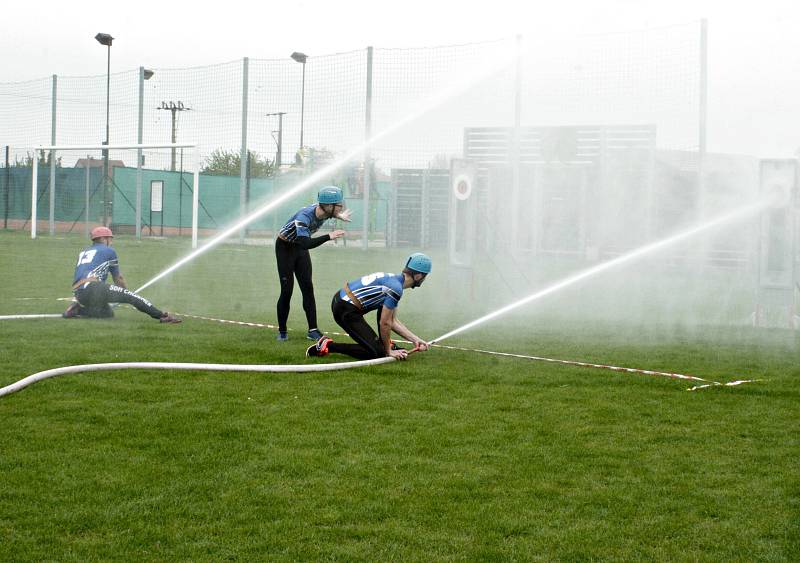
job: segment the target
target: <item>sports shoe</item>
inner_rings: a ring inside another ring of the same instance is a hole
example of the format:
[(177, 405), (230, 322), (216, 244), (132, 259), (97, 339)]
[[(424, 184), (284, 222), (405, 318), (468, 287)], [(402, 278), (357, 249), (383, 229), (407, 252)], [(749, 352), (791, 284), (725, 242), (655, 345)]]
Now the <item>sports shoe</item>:
[(164, 312), (159, 320), (160, 323), (173, 324), (177, 324), (182, 322), (182, 320), (178, 318), (173, 316), (166, 312)]
[(308, 347), (306, 351), (306, 357), (320, 357), (325, 356), (329, 354), (328, 345), (333, 341), (329, 337), (323, 336), (314, 344)]
[(324, 336), (323, 333), (316, 328), (312, 329), (310, 329), (307, 334), (307, 338), (310, 340), (317, 341)]
[(62, 318), (74, 318), (79, 316), (81, 307), (80, 303), (76, 302), (72, 302), (66, 310), (62, 314)]
[(282, 342), (288, 341), (289, 337), (288, 338), (288, 333), (283, 331), (279, 331), (279, 332), (276, 339), (277, 341)]

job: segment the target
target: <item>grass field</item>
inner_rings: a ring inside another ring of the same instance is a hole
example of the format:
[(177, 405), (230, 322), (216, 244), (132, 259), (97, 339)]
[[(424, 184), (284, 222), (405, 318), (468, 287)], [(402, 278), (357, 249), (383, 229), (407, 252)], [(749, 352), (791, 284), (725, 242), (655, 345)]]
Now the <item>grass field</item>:
[[(488, 323), (444, 342), (458, 346), (691, 374), (710, 380), (761, 379), (758, 383), (688, 392), (686, 381), (438, 349), (375, 368), (305, 374), (148, 371), (93, 372), (48, 379), (0, 401), (0, 561), (168, 560), (277, 560), (408, 561), (503, 560), (797, 561), (800, 557), (800, 342), (791, 331), (662, 322), (666, 315), (642, 288), (631, 300), (648, 302), (648, 323), (589, 314), (588, 306), (575, 307), (571, 315), (558, 315), (558, 300)], [(288, 343), (276, 343), (274, 331), (188, 318), (182, 325), (164, 325), (122, 306), (113, 320), (0, 320), (0, 388), (44, 369), (84, 363), (158, 361), (269, 364), (305, 364), (304, 319), (296, 290)], [(272, 247), (222, 245), (142, 292), (160, 308), (181, 313), (274, 324), (277, 281)], [(31, 239), (23, 232), (0, 232), (0, 314), (59, 313), (66, 307), (74, 260), (85, 241), (77, 236)], [(435, 338), (509, 300), (510, 295), (490, 295), (480, 283), (471, 289), (434, 254), (434, 272), (426, 284), (403, 297), (399, 317), (422, 337)], [(313, 251), (320, 328), (335, 330), (327, 304), (343, 281), (374, 270), (398, 270), (406, 251), (376, 249), (368, 252), (329, 244)], [(135, 289), (188, 251), (186, 240), (144, 241), (121, 237), (115, 242), (128, 283)], [(561, 301), (581, 302), (589, 289), (566, 292)]]

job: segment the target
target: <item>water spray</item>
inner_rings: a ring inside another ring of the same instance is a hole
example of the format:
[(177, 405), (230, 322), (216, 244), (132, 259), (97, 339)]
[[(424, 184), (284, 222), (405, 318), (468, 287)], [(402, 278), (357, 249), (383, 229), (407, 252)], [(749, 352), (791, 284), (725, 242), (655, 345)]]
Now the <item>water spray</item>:
[(529, 303), (573, 285), (583, 280), (594, 276), (685, 240), (702, 232), (712, 229), (754, 213), (774, 204), (774, 197), (769, 197), (738, 208), (692, 228), (658, 241), (646, 245), (608, 261), (582, 271), (528, 296), (444, 334), (433, 340), (428, 344), (434, 344), (496, 318)]
[(140, 287), (134, 292), (138, 293), (214, 247), (233, 234), (239, 231), (289, 199), (301, 193), (310, 187), (325, 179), (380, 140), (395, 132), (473, 86), (502, 71), (513, 63), (514, 59), (491, 57), (486, 56), (486, 63), (471, 67), (469, 72), (461, 75), (448, 87), (418, 105), (415, 110), (402, 119), (373, 135), (363, 143), (350, 150), (334, 162), (316, 171), (299, 183), (288, 189), (280, 195), (244, 217), (177, 262), (160, 273)]

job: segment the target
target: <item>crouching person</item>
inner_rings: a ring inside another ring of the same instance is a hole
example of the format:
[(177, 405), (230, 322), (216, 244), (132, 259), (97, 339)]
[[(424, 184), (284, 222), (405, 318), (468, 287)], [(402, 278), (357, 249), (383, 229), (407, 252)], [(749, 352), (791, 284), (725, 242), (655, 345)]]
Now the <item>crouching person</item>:
[[(344, 354), (360, 360), (390, 356), (400, 360), (406, 359), (409, 352), (393, 345), (390, 336), (393, 331), (415, 345), (413, 351), (425, 351), (429, 346), (397, 318), (397, 309), (404, 290), (421, 286), (431, 270), (431, 260), (426, 254), (416, 253), (409, 256), (401, 273), (397, 274), (379, 272), (367, 275), (348, 283), (334, 295), (331, 307), (335, 321), (356, 343), (340, 343), (324, 336), (306, 350), (306, 356), (317, 357), (335, 353)], [(364, 316), (371, 311), (377, 311), (378, 334), (365, 321)]]
[[(126, 282), (120, 272), (118, 256), (112, 247), (113, 233), (108, 227), (100, 226), (91, 230), (92, 245), (84, 249), (78, 256), (72, 287), (75, 299), (62, 315), (65, 318), (85, 317), (100, 318), (109, 318), (114, 316), (110, 303), (128, 303), (140, 311), (163, 323), (181, 323), (180, 319), (160, 310), (144, 298), (128, 290)], [(110, 272), (114, 283), (109, 285), (105, 283)]]

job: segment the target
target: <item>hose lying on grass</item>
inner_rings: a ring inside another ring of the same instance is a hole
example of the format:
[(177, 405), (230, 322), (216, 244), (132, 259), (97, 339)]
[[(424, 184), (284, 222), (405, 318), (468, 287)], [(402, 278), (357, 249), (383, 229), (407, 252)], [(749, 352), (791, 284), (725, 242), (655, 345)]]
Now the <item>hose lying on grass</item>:
[(279, 365), (218, 364), (151, 362), (136, 362), (91, 364), (68, 366), (41, 371), (0, 389), (0, 397), (6, 396), (21, 390), (30, 385), (46, 379), (63, 375), (83, 372), (132, 369), (175, 370), (207, 371), (258, 372), (306, 372), (329, 371), (357, 368), (387, 363), (395, 360), (392, 356), (368, 360), (321, 364)]

